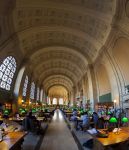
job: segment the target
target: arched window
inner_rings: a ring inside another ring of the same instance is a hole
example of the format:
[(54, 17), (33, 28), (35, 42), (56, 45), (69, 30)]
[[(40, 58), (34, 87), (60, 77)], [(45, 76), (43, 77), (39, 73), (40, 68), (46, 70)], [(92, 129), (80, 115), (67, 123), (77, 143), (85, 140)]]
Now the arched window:
[(53, 98), (53, 105), (56, 105), (57, 103), (57, 98)]
[(23, 94), (22, 94), (25, 98), (26, 95), (28, 83), (28, 75), (27, 77), (26, 75), (24, 84), (23, 89)]
[(9, 56), (5, 59), (4, 60), (0, 66), (0, 88), (1, 88), (5, 89), (9, 91), (11, 89), (11, 85), (15, 71), (16, 71), (16, 62), (14, 57), (10, 56)]
[(33, 82), (32, 81), (31, 85), (30, 98), (30, 99), (34, 99), (35, 91), (35, 83)]
[(40, 93), (39, 87), (37, 87), (37, 95), (36, 100), (39, 101), (39, 97)]
[(59, 105), (63, 105), (64, 104), (63, 99), (64, 98), (59, 98)]

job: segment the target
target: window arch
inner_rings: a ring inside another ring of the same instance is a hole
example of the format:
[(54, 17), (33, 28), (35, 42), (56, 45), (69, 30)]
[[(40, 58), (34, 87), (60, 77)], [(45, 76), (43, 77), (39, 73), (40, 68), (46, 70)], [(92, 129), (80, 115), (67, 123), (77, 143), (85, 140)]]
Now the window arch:
[(22, 94), (25, 98), (26, 95), (28, 83), (28, 75), (27, 77), (26, 75), (24, 84), (23, 89), (23, 94)]
[(59, 98), (59, 105), (63, 105), (64, 104), (63, 99), (64, 98)]
[(53, 98), (53, 105), (56, 105), (57, 103), (57, 98)]
[(30, 98), (30, 99), (34, 99), (35, 91), (35, 83), (33, 82), (32, 81), (31, 85)]
[(0, 88), (4, 89), (9, 91), (11, 89), (11, 85), (14, 75), (14, 74), (16, 70), (16, 62), (14, 57), (10, 56), (6, 57), (8, 58), (5, 58), (0, 66)]

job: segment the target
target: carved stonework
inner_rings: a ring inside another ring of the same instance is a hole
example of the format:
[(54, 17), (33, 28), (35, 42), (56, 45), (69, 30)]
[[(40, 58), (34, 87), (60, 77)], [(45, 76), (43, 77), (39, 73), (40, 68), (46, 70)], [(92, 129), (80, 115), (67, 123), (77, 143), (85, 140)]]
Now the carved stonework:
[(126, 7), (126, 9), (125, 9), (127, 17), (129, 17), (129, 0), (127, 0)]

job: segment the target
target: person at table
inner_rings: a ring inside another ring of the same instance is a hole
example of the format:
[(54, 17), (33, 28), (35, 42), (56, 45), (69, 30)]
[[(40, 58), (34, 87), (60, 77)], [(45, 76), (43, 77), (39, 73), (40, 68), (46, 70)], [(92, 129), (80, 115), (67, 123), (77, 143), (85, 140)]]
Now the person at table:
[(97, 128), (98, 124), (99, 117), (97, 113), (95, 112), (93, 112), (92, 117), (92, 119), (94, 123), (94, 127)]
[(72, 113), (72, 115), (70, 119), (72, 121), (76, 121), (77, 119), (77, 110), (75, 108)]
[(37, 120), (35, 116), (32, 115), (32, 111), (28, 112), (28, 113), (23, 121), (23, 127), (25, 131), (29, 131), (34, 132), (40, 130), (40, 124), (38, 120)]
[(5, 117), (4, 119), (3, 117), (3, 122), (0, 126), (0, 127), (4, 129), (4, 131), (11, 132), (16, 131), (14, 132), (23, 131), (23, 127), (21, 125), (14, 121), (10, 120), (8, 119), (10, 118)]
[(87, 112), (84, 112), (82, 116), (81, 117), (82, 123), (81, 121), (78, 125), (78, 129), (84, 130), (82, 129), (87, 128), (88, 130), (90, 123), (90, 119)]
[(38, 117), (43, 117), (44, 115), (43, 111), (42, 109), (39, 113)]

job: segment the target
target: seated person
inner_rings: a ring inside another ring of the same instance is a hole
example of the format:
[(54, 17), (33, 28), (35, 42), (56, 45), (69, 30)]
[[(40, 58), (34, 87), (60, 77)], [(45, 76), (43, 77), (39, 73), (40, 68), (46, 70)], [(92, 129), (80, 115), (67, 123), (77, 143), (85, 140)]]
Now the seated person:
[(70, 119), (72, 121), (78, 120), (77, 119), (77, 110), (75, 108), (72, 113), (72, 115)]
[(35, 116), (33, 116), (31, 110), (26, 116), (24, 120), (23, 121), (23, 127), (25, 131), (29, 131), (33, 132), (38, 129), (40, 129), (40, 124), (38, 120), (37, 120)]
[(10, 118), (5, 118), (4, 117), (3, 122), (0, 126), (0, 127), (4, 129), (4, 131), (11, 132), (16, 131), (14, 132), (23, 131), (23, 129), (21, 125), (16, 122), (15, 122), (11, 120), (8, 119)]
[(44, 115), (43, 110), (40, 111), (38, 116), (41, 117), (45, 116)]
[(80, 127), (82, 131), (84, 129), (82, 128), (87, 128), (88, 130), (90, 123), (90, 119), (87, 112), (83, 112), (85, 113), (81, 116), (82, 122), (79, 123), (79, 129)]
[(93, 112), (92, 119), (94, 123), (95, 127), (96, 128), (97, 128), (99, 117), (97, 113), (95, 112)]

